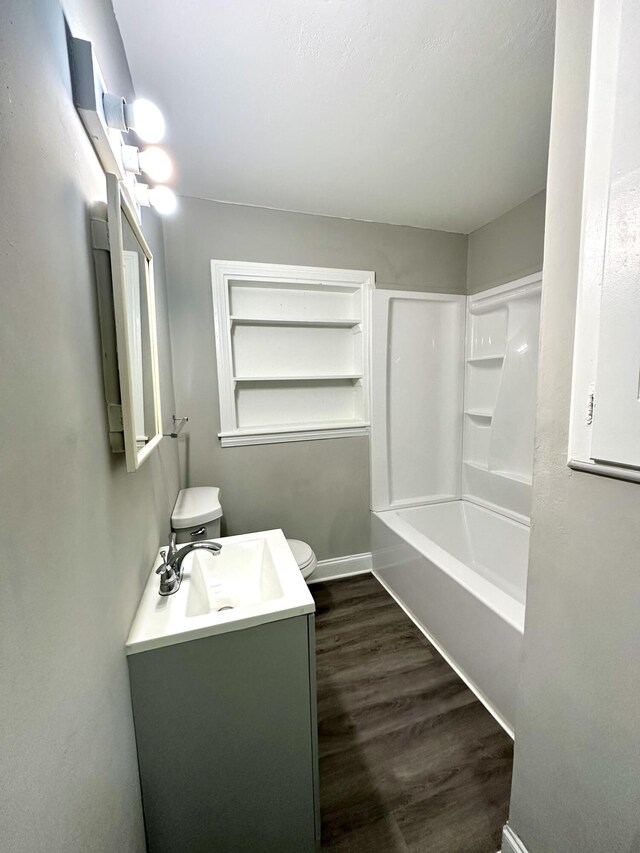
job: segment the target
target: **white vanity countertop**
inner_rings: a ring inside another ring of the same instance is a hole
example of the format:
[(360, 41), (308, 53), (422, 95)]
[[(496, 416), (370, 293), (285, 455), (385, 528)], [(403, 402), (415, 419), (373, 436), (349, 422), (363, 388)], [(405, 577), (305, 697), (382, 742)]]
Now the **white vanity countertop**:
[(159, 576), (154, 572), (163, 560), (158, 553), (142, 596), (126, 645), (128, 655), (209, 636), (235, 631), (314, 612), (315, 604), (281, 529), (216, 539), (223, 547), (217, 557), (204, 550), (194, 550), (184, 559), (182, 584), (177, 592), (168, 596), (159, 596)]

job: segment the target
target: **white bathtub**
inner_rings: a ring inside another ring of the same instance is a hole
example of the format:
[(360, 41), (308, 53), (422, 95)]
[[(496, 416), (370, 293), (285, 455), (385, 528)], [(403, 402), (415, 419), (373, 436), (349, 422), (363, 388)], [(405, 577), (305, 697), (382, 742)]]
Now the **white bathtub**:
[(528, 526), (470, 502), (457, 500), (409, 508), (372, 513), (372, 534), (374, 574), (451, 664), (506, 730), (513, 736), (523, 630), (529, 533)]

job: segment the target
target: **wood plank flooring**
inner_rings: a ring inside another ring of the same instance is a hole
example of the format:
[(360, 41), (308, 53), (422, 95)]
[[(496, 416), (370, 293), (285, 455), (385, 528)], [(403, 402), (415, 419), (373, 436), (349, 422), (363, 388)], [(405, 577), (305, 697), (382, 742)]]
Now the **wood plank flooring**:
[(493, 853), (500, 849), (500, 831), (507, 817), (512, 765), (512, 741), (372, 575), (310, 586), (317, 606), (316, 623), (319, 738), (322, 825), (322, 850), (342, 853)]

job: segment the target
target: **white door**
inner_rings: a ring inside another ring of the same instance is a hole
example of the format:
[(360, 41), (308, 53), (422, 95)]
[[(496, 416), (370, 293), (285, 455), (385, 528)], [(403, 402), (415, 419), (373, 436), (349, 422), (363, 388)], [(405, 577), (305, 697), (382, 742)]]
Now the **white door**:
[(635, 0), (623, 0), (619, 27), (618, 60), (609, 183), (609, 192), (600, 312), (600, 321), (591, 446), (591, 456), (594, 460), (640, 468), (640, 50), (640, 4)]

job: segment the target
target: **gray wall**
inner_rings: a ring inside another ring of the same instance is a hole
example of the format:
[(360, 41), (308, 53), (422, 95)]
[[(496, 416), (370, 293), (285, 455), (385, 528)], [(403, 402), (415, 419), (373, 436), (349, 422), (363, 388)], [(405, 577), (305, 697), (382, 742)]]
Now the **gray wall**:
[(574, 324), (578, 270), (592, 3), (558, 0), (556, 52), (548, 189), (538, 409), (531, 545), (523, 668), (518, 717), (510, 821), (531, 853), (634, 851), (640, 850), (640, 622), (640, 486), (572, 471), (566, 466)]
[(507, 212), (497, 219), (470, 234), (468, 240), (467, 271), (467, 293), (473, 294), (542, 270), (544, 240), (545, 192), (543, 191)]
[(181, 442), (188, 485), (220, 485), (227, 533), (282, 527), (287, 535), (309, 541), (320, 559), (370, 551), (368, 438), (350, 438), (221, 449), (217, 435), (220, 430), (210, 271), (211, 258), (375, 270), (377, 287), (464, 293), (466, 281), (466, 236), (406, 227), (306, 215), (182, 197), (178, 214), (164, 222), (174, 367), (178, 411), (190, 417), (188, 440)]
[[(104, 176), (72, 104), (63, 14), (56, 0), (3, 0), (0, 21), (0, 279), (0, 381), (3, 399), (0, 415), (2, 488), (0, 492), (0, 779), (0, 848), (13, 853), (115, 851), (144, 851), (144, 838), (124, 642), (158, 543), (168, 532), (167, 520), (178, 488), (177, 448), (168, 439), (137, 474), (126, 474), (124, 459), (110, 454), (102, 382), (96, 295), (88, 222), (90, 205), (106, 198)], [(124, 95), (132, 92), (128, 69), (109, 0), (71, 0), (65, 5), (77, 32), (92, 39), (108, 82)], [(156, 222), (144, 223), (156, 252), (164, 403), (168, 416), (173, 408), (161, 234)]]

